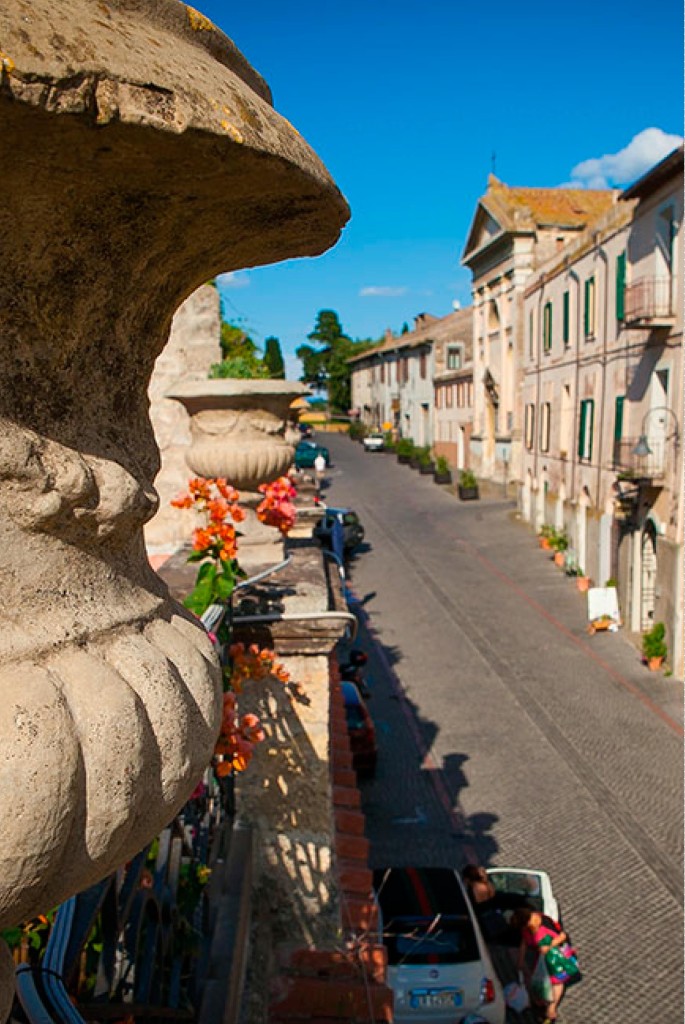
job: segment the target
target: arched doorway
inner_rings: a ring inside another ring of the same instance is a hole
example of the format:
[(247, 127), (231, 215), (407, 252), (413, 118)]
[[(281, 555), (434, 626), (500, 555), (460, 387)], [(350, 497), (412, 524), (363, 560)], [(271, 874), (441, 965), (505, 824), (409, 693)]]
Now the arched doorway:
[(641, 535), (640, 616), (641, 631), (652, 628), (655, 608), (657, 565), (656, 542), (656, 530), (652, 519), (647, 519)]

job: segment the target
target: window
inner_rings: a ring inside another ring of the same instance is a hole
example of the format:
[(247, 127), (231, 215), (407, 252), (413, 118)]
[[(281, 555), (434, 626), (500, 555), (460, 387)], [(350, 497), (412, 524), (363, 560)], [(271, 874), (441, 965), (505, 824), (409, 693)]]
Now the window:
[(380, 365), (380, 382), (384, 384), (385, 382), (385, 364), (383, 361)]
[(595, 281), (594, 277), (590, 277), (585, 282), (584, 328), (585, 338), (593, 337), (595, 333)]
[(625, 396), (617, 396), (615, 400), (614, 429), (614, 438), (616, 442), (620, 441), (623, 436), (623, 420)]
[(534, 319), (532, 309), (529, 315), (529, 358), (533, 360), (534, 354)]
[(552, 306), (551, 302), (547, 302), (544, 307), (543, 314), (543, 350), (546, 352), (550, 352), (552, 345)]
[(442, 401), (443, 389), (439, 387), (435, 391), (435, 395), (436, 409), (440, 409), (442, 406)]
[(427, 361), (425, 352), (420, 352), (420, 375), (421, 379), (426, 379), (426, 365)]
[(626, 254), (625, 251), (618, 255), (616, 262), (616, 318), (619, 322), (624, 320), (625, 312), (626, 265)]
[(453, 388), (450, 384), (446, 389), (446, 403), (447, 407), (452, 407), (453, 403)]
[(580, 460), (588, 461), (592, 458), (593, 439), (594, 417), (594, 400), (582, 400), (580, 406), (580, 421), (578, 441), (578, 456)]
[(540, 450), (543, 452), (549, 452), (550, 432), (551, 404), (548, 401), (541, 405), (540, 416)]
[(462, 353), (460, 347), (450, 346), (447, 351), (447, 370), (456, 370), (461, 368), (462, 364)]
[(570, 344), (570, 294), (568, 290), (563, 293), (563, 325), (562, 332), (563, 342), (566, 347)]
[(534, 442), (535, 405), (531, 404), (527, 404), (525, 408), (525, 442), (527, 450), (532, 450)]

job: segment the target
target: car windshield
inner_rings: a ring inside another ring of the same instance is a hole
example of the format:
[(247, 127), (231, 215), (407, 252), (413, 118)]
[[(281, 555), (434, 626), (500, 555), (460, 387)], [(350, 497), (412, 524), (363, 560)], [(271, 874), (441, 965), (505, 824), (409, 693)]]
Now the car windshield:
[(463, 887), (454, 870), (446, 868), (389, 868), (374, 870), (374, 886), (383, 922), (383, 941), (387, 948), (390, 965), (402, 962), (415, 964), (434, 963), (460, 963), (480, 960), (479, 948)]
[(527, 906), (540, 911), (544, 908), (540, 882), (540, 876), (530, 872), (495, 871), (490, 870), (487, 874), (499, 897), (509, 897), (509, 899), (499, 899), (498, 903), (503, 907)]
[(454, 916), (438, 914), (435, 918), (419, 917), (401, 917), (392, 919), (384, 927), (383, 939), (387, 949), (389, 966), (403, 963), (416, 965), (465, 963), (479, 960), (480, 956), (471, 920), (467, 915)]

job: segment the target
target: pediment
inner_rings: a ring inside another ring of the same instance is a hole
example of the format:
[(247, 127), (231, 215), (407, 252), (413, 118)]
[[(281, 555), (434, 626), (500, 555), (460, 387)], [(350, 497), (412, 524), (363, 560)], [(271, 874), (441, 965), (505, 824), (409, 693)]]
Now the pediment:
[(503, 226), (485, 207), (481, 201), (479, 201), (466, 242), (461, 261), (465, 263), (469, 255), (477, 251), (486, 245), (503, 232)]

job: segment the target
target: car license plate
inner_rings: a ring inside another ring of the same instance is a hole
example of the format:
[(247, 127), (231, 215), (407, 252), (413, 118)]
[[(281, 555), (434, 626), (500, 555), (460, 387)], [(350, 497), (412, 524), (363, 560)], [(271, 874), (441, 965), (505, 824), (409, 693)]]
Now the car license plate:
[(410, 1004), (412, 1008), (427, 1008), (458, 1007), (462, 1005), (463, 999), (463, 991), (451, 988), (449, 989), (415, 989), (410, 992)]

